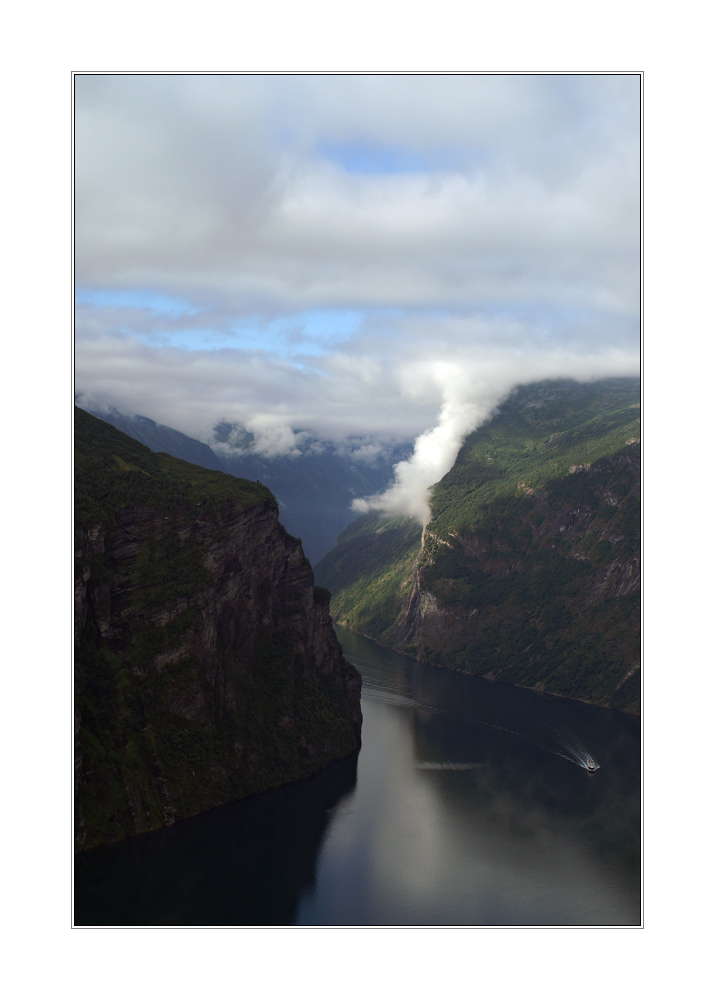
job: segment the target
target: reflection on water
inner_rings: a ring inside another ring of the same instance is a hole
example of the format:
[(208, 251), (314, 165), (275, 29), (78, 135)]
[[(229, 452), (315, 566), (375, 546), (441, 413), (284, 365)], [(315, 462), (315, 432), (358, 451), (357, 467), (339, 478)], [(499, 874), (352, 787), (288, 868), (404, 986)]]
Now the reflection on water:
[[(363, 674), (363, 744), (359, 756), (337, 763), (317, 777), (201, 815), (165, 830), (76, 858), (76, 924), (337, 925), (631, 925), (640, 923), (640, 721), (620, 714), (421, 665), (342, 629), (337, 630), (346, 654)], [(601, 764), (594, 774), (583, 768), (588, 755)]]
[[(359, 757), (357, 789), (349, 805), (338, 806), (323, 843), (316, 890), (304, 893), (297, 921), (307, 924), (631, 925), (640, 923), (639, 841), (640, 837), (640, 729), (638, 719), (418, 664), (342, 629), (337, 630), (346, 655), (363, 673), (363, 748)], [(593, 755), (602, 766), (593, 775), (584, 770), (581, 754)]]

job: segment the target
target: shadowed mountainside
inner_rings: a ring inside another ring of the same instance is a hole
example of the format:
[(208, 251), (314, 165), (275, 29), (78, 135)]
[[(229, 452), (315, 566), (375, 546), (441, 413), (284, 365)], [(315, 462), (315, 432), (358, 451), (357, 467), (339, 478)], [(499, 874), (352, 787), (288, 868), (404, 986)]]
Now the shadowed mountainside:
[(299, 543), (279, 523), (276, 501), (266, 487), (154, 452), (78, 408), (75, 413), (75, 733), (75, 829), (77, 849), (106, 844), (313, 773), (360, 746), (360, 675), (343, 657), (330, 622), (328, 593), (314, 586), (313, 573)]

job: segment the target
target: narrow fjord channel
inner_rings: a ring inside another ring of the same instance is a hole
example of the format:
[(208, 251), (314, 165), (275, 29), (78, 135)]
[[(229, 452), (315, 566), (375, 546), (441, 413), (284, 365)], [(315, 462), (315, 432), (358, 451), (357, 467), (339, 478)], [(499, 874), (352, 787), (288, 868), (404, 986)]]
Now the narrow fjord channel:
[[(358, 755), (338, 762), (313, 778), (211, 811), (161, 831), (76, 856), (75, 863), (75, 924), (80, 925), (233, 925), (432, 925), (631, 926), (640, 924), (640, 723), (637, 718), (420, 664), (339, 627), (335, 628), (345, 653), (362, 673), (363, 743)], [(585, 769), (589, 756), (600, 765), (593, 774)]]

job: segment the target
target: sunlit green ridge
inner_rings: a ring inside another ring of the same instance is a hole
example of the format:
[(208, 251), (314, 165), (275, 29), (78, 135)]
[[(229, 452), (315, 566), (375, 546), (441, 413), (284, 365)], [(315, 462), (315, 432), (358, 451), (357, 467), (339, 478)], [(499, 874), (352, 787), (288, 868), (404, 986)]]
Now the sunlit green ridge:
[(333, 592), (332, 612), (337, 620), (388, 645), (437, 664), (623, 708), (637, 709), (639, 696), (640, 574), (640, 387), (637, 379), (610, 379), (592, 383), (544, 382), (518, 388), (490, 421), (467, 438), (451, 471), (432, 489), (432, 518), (422, 538), (415, 521), (367, 517), (353, 524), (341, 535), (337, 546), (316, 568), (316, 577)]
[(235, 500), (245, 506), (273, 500), (272, 494), (265, 486), (221, 472), (208, 470), (162, 453), (157, 453), (81, 409), (75, 406), (74, 440), (75, 448), (75, 522), (77, 527), (104, 519), (117, 508), (125, 506), (152, 506), (175, 509), (188, 504), (202, 502), (211, 506), (226, 500)]

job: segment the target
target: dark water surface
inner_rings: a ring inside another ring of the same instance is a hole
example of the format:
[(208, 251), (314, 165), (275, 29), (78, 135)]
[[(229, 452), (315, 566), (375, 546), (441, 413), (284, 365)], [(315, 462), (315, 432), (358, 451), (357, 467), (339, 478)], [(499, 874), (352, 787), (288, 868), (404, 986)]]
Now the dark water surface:
[[(363, 673), (363, 744), (360, 753), (307, 780), (205, 813), (166, 829), (75, 858), (75, 921), (76, 925), (636, 925), (640, 924), (640, 721), (625, 715), (421, 665), (341, 628), (335, 628), (346, 655)], [(601, 765), (593, 775), (582, 766), (590, 754)]]

